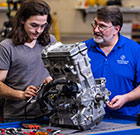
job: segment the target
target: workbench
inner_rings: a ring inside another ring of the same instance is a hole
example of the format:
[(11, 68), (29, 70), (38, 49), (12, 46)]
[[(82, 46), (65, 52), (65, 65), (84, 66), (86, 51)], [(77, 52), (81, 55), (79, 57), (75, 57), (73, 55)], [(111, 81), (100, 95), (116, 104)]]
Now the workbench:
[[(55, 130), (61, 130), (61, 133), (65, 135), (140, 135), (140, 126), (137, 126), (136, 123), (136, 117), (132, 117), (118, 116), (112, 117), (105, 117), (102, 121), (101, 123), (94, 127), (93, 128), (92, 130), (82, 131), (80, 131), (76, 129), (70, 129), (59, 127), (51, 127), (47, 125), (47, 121), (46, 119), (43, 119), (39, 121), (35, 121), (38, 122), (40, 123), (38, 124), (43, 124), (43, 127), (44, 128), (48, 129), (49, 128), (53, 128)], [(7, 123), (0, 123), (0, 128), (9, 128), (13, 127), (17, 128), (21, 128), (22, 123), (34, 123), (34, 121), (30, 120), (26, 120), (28, 121), (11, 122)], [(46, 123), (46, 126), (44, 126), (45, 125)]]

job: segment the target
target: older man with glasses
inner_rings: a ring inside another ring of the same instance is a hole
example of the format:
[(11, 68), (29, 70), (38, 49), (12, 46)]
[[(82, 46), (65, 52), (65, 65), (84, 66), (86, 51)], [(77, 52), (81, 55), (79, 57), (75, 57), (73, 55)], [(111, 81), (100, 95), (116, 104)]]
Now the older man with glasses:
[(136, 114), (140, 112), (140, 101), (139, 103), (140, 95), (140, 57), (139, 52), (140, 54), (140, 45), (134, 41), (125, 37), (119, 33), (121, 29), (123, 24), (123, 17), (121, 12), (120, 11), (119, 7), (115, 6), (104, 6), (106, 7), (99, 8), (96, 13), (96, 17), (95, 18), (91, 24), (93, 32), (93, 38), (83, 42), (87, 43), (86, 44), (88, 49), (88, 55), (90, 59), (91, 66), (94, 78), (106, 77), (106, 86), (111, 93), (112, 93), (110, 97), (110, 102), (107, 103), (106, 112), (108, 115), (115, 114), (119, 115), (136, 116)]

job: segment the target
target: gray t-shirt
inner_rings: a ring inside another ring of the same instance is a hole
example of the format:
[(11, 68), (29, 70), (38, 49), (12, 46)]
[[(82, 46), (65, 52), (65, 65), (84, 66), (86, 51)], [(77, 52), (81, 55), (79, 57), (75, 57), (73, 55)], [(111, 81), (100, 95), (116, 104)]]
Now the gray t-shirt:
[[(0, 69), (3, 70), (8, 70), (8, 74), (4, 83), (12, 88), (19, 90), (25, 90), (27, 86), (31, 85), (38, 86), (40, 85), (47, 76), (49, 76), (48, 70), (44, 68), (44, 65), (41, 57), (41, 53), (44, 47), (40, 45), (36, 41), (36, 45), (32, 48), (29, 47), (23, 44), (21, 45), (15, 46), (12, 41), (11, 39), (6, 39), (0, 43)], [(24, 118), (24, 112), (26, 101), (18, 100), (13, 100), (7, 99), (5, 100), (4, 109), (4, 118)], [(39, 104), (36, 102), (28, 105), (26, 110), (27, 112), (27, 116), (30, 118), (37, 117), (37, 116), (42, 114), (39, 108)], [(55, 42), (56, 42), (55, 36), (51, 35), (50, 36), (51, 40), (51, 44)]]

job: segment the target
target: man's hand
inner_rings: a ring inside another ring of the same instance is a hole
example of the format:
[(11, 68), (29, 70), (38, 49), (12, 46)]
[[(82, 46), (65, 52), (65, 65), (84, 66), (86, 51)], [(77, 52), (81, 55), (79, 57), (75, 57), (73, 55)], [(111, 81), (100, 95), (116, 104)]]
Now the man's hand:
[[(32, 85), (31, 85), (27, 87), (22, 96), (22, 99), (25, 100), (26, 100), (32, 97), (32, 96), (36, 96), (37, 94), (37, 90), (38, 92), (39, 87), (36, 87)], [(51, 76), (47, 77), (43, 82), (44, 83), (48, 83), (53, 80)]]
[(127, 102), (127, 98), (126, 95), (117, 95), (119, 96), (115, 96), (111, 101), (112, 102), (107, 102), (107, 106), (111, 109), (115, 110), (119, 109)]
[(27, 87), (23, 95), (23, 99), (26, 100), (31, 97), (34, 96), (38, 95), (37, 94), (37, 92), (38, 88), (32, 85), (31, 85)]
[(46, 84), (53, 80), (51, 76), (47, 77), (46, 78), (43, 82), (43, 83), (47, 83)]

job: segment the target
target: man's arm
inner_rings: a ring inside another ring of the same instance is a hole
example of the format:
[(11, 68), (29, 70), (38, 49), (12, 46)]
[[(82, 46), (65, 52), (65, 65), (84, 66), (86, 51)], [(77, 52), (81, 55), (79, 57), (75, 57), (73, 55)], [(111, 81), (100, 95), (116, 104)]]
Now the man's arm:
[(115, 109), (113, 110), (119, 109), (125, 104), (128, 102), (130, 102), (136, 100), (140, 100), (140, 85), (135, 88), (135, 89), (128, 93), (123, 95), (118, 95), (114, 97), (111, 101), (112, 102), (108, 102), (107, 104), (110, 109)]
[(8, 70), (0, 70), (0, 95), (5, 98), (13, 99), (18, 100), (16, 99), (27, 100), (25, 99), (29, 98), (33, 96), (36, 96), (37, 92), (36, 94), (37, 88), (34, 86), (28, 86), (25, 91), (20, 90), (16, 90), (10, 87), (5, 84), (4, 83), (6, 77), (8, 72)]

